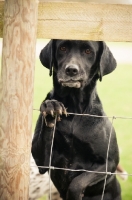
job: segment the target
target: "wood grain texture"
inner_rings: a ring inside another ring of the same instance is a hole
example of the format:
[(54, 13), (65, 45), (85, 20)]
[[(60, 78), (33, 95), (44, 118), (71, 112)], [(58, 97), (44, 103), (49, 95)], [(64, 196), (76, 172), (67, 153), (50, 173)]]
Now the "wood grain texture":
[(2, 0), (0, 3), (0, 36), (2, 39), (3, 35), (3, 25), (4, 11), (4, 2)]
[[(87, 1), (85, 2), (65, 2), (67, 1), (59, 2), (54, 2), (56, 1), (50, 2), (41, 0), (39, 4), (38, 15), (38, 28), (37, 37), (40, 38), (72, 39), (93, 40), (116, 41), (128, 42), (128, 41), (132, 42), (132, 6), (131, 1), (125, 1), (126, 5), (124, 4), (113, 4), (109, 2), (109, 4), (101, 3), (103, 4), (91, 3)], [(0, 2), (0, 37), (2, 37), (2, 28), (3, 22), (2, 24), (3, 14), (3, 2)], [(116, 1), (119, 2), (121, 1)]]
[(0, 156), (0, 200), (24, 200), (28, 199), (29, 175), (29, 164), (31, 148), (31, 135), (32, 119), (33, 97), (34, 74), (35, 58), (36, 31), (37, 11), (37, 5), (36, 1), (32, 0), (14, 0), (10, 1), (5, 1), (4, 11), (5, 17), (4, 16), (3, 44), (2, 67), (2, 71), (0, 87)]
[[(132, 0), (124, 0), (126, 1), (122, 0), (39, 0), (39, 2), (81, 2), (94, 3), (98, 3), (113, 4), (128, 4), (126, 5), (130, 4), (128, 5), (132, 4)], [(4, 1), (2, 0), (0, 0), (0, 1)]]
[(83, 3), (85, 2), (77, 3), (70, 3), (62, 2), (64, 3), (59, 2), (53, 3), (41, 2), (39, 3), (38, 24), (38, 38), (52, 38), (73, 39), (94, 40), (117, 41), (132, 41), (132, 5), (121, 5), (101, 4)]

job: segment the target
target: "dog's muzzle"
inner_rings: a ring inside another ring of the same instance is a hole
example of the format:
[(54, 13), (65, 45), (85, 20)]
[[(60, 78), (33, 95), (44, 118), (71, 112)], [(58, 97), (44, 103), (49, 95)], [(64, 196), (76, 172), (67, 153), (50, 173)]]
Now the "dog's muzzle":
[(75, 80), (71, 78), (71, 79), (68, 80), (60, 79), (58, 81), (63, 87), (67, 87), (76, 88), (80, 88), (82, 84), (82, 81), (80, 80)]
[(76, 88), (80, 88), (81, 86), (81, 82), (77, 81), (71, 81), (67, 82), (63, 82), (61, 83), (63, 87), (67, 87)]
[(60, 83), (61, 83), (63, 87), (80, 88), (81, 86), (81, 82), (79, 80), (75, 80), (76, 78), (74, 77), (78, 76), (79, 70), (79, 69), (78, 65), (74, 64), (70, 64), (66, 65), (65, 69), (65, 73), (67, 77), (68, 80), (67, 81), (61, 80), (60, 79)]

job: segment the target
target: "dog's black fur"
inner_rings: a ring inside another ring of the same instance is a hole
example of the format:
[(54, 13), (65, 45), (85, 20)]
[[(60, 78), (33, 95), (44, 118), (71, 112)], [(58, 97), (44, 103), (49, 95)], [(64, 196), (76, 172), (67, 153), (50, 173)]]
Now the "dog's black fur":
[[(53, 68), (53, 82), (54, 88), (47, 96), (40, 108), (41, 113), (38, 119), (32, 144), (32, 153), (37, 165), (40, 166), (49, 166), (49, 161), (53, 128), (55, 121), (54, 115), (59, 116), (56, 125), (51, 165), (59, 168), (80, 169), (102, 172), (106, 172), (106, 160), (109, 136), (111, 131), (111, 123), (107, 117), (103, 118), (99, 118), (88, 116), (82, 116), (70, 115), (66, 116), (66, 107), (68, 113), (75, 113), (105, 116), (100, 99), (99, 98), (96, 89), (96, 83), (98, 79), (101, 81), (103, 76), (112, 72), (116, 67), (116, 62), (112, 54), (107, 46), (104, 42), (98, 41), (97, 42), (91, 41), (61, 40), (52, 40), (41, 50), (40, 59), (42, 64), (50, 70), (50, 76), (52, 73), (52, 66)], [(55, 170), (51, 170), (51, 177), (61, 196), (65, 200), (100, 200), (102, 195), (103, 188), (106, 175), (102, 173), (93, 173), (62, 170), (53, 169)], [(104, 200), (121, 200), (120, 187), (115, 175), (108, 175), (104, 195)], [(114, 128), (112, 128), (112, 132), (108, 160), (108, 172), (115, 172), (119, 159), (117, 142)], [(39, 168), (40, 173), (45, 173), (48, 169)], [(42, 123), (43, 119), (43, 114), (45, 119), (44, 123)], [(61, 114), (61, 121), (59, 121), (59, 117)]]

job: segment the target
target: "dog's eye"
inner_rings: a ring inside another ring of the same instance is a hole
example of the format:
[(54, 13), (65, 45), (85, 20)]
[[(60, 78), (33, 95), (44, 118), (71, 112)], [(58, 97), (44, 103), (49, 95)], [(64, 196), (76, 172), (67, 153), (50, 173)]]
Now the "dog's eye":
[(65, 46), (61, 46), (60, 49), (61, 51), (65, 51), (66, 53), (66, 47)]
[(85, 52), (86, 54), (90, 54), (92, 51), (90, 49), (86, 49)]

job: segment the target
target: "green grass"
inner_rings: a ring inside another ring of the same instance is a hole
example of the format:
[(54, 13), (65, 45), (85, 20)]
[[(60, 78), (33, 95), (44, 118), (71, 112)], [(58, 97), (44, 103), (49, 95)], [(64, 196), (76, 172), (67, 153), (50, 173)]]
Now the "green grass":
[[(35, 77), (34, 86), (34, 106), (32, 106), (36, 109), (39, 109), (40, 107), (40, 105), (46, 96), (46, 95), (52, 88), (52, 77), (49, 77), (49, 71), (41, 65), (39, 59), (36, 59)], [(34, 131), (35, 124), (39, 113), (38, 111), (34, 111), (33, 114), (33, 124), (32, 126)]]

